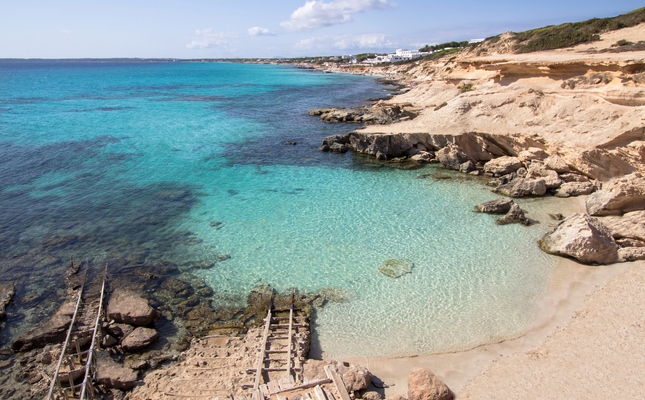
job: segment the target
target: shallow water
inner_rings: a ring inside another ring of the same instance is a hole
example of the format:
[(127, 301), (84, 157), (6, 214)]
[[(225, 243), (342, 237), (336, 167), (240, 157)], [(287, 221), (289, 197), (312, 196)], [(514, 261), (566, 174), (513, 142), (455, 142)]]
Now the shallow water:
[[(365, 105), (364, 99), (386, 95), (383, 87), (367, 77), (315, 73), (286, 67), (205, 63), (130, 63), (0, 62), (0, 279), (19, 281), (18, 295), (0, 339), (2, 344), (51, 309), (51, 299), (62, 296), (60, 273), (70, 258), (112, 262), (111, 268), (168, 261), (181, 265), (217, 260), (222, 253), (232, 257), (198, 272), (216, 292), (216, 305), (239, 302), (254, 285), (267, 282), (279, 290), (335, 288), (346, 301), (329, 303), (317, 313), (313, 351), (320, 355), (398, 355), (461, 349), (519, 334), (527, 326), (544, 291), (554, 262), (533, 244), (546, 227), (496, 226), (493, 217), (471, 212), (473, 205), (495, 197), (477, 180), (416, 179), (418, 175), (435, 172), (435, 166), (413, 171), (375, 167), (362, 157), (324, 153), (315, 150), (324, 136), (349, 130), (352, 126), (322, 123), (306, 113), (312, 107)], [(389, 258), (409, 258), (415, 265), (411, 273), (394, 280), (379, 273), (378, 266)]]

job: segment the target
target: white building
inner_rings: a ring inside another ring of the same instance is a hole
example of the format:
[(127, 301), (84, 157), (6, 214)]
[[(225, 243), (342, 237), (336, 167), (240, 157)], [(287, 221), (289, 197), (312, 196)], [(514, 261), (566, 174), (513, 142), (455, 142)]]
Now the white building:
[(428, 52), (419, 52), (418, 50), (414, 50), (398, 49), (395, 53), (391, 54), (377, 56), (374, 58), (365, 60), (366, 63), (378, 64), (383, 63), (392, 63), (402, 61), (410, 60), (422, 57), (429, 54)]

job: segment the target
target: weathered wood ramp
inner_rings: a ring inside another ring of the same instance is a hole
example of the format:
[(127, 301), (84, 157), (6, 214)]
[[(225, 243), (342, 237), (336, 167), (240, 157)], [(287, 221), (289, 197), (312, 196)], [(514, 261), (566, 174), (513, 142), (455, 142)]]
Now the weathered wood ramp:
[[(85, 276), (78, 292), (76, 306), (65, 341), (61, 347), (61, 352), (57, 366), (51, 380), (49, 392), (46, 397), (47, 400), (56, 399), (67, 399), (78, 398), (82, 400), (89, 398), (94, 398), (94, 388), (92, 380), (94, 372), (94, 354), (103, 308), (106, 281), (107, 277), (106, 270), (103, 279), (100, 294), (97, 300), (85, 292)], [(82, 384), (75, 383), (83, 377)], [(88, 350), (81, 350), (89, 344)]]

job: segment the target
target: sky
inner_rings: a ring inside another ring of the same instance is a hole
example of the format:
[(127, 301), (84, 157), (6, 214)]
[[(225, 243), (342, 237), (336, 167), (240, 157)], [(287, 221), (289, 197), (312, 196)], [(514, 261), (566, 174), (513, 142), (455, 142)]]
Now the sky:
[(508, 31), (520, 31), (552, 24), (619, 15), (643, 6), (642, 1), (546, 0), (528, 2), (519, 0), (454, 0), (450, 1), (422, 0), (122, 0), (0, 0), (0, 58), (103, 58), (126, 57), (153, 58), (240, 58), (293, 57), (323, 55), (345, 55), (372, 52), (388, 52), (399, 48), (416, 49), (428, 44), (484, 38)]

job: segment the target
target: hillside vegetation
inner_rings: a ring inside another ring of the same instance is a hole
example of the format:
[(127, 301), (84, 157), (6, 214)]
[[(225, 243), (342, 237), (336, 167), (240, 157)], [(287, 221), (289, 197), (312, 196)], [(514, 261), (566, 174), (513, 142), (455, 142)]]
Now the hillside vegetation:
[[(599, 34), (605, 32), (634, 26), (639, 24), (645, 22), (645, 7), (619, 16), (608, 18), (595, 18), (585, 21), (544, 27), (517, 33), (513, 38), (516, 44), (514, 49), (516, 53), (525, 53), (569, 47), (584, 43), (595, 41), (600, 39)], [(494, 42), (500, 37), (494, 37), (487, 40)]]

